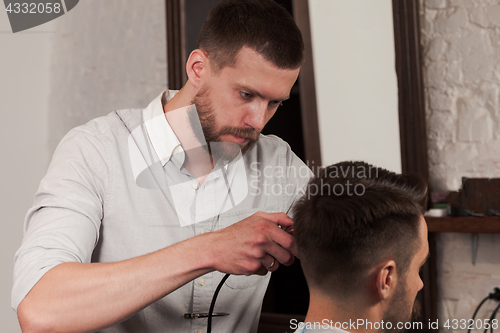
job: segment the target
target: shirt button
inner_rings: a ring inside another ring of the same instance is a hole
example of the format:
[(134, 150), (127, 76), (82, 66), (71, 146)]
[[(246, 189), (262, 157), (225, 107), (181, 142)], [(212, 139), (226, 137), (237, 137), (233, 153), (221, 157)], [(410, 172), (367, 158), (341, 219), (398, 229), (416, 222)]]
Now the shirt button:
[(205, 281), (202, 277), (200, 280), (200, 285), (203, 286), (204, 286), (205, 282)]
[(194, 182), (192, 184), (192, 188), (196, 190), (197, 190), (199, 186), (198, 187), (198, 183)]
[(203, 333), (203, 329), (200, 329), (196, 332), (199, 333)]
[(202, 234), (206, 232), (204, 231), (206, 230), (202, 229), (200, 230), (200, 234)]

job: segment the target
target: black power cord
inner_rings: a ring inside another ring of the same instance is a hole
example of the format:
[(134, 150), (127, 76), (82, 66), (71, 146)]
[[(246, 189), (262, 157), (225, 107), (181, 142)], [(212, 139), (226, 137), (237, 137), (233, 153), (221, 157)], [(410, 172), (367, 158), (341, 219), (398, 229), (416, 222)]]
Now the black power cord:
[(209, 310), (207, 328), (207, 333), (211, 333), (211, 328), (213, 313), (214, 308), (217, 297), (220, 290), (222, 286), (227, 279), (230, 275), (231, 274), (226, 274), (221, 281), (217, 287), (214, 294)]
[[(472, 321), (473, 323), (478, 312), (481, 307), (487, 300), (492, 299), (497, 300), (495, 301), (500, 301), (500, 289), (497, 287), (495, 287), (493, 292), (491, 293), (485, 298), (480, 302), (474, 313), (472, 319)], [(470, 333), (471, 329), (471, 327), (470, 326), (467, 332), (468, 333)], [(498, 312), (498, 306), (497, 308), (494, 312), (495, 315), (497, 310)], [(485, 333), (486, 333), (487, 329), (486, 328)]]
[[(490, 333), (493, 333), (493, 324), (492, 326), (491, 321), (495, 319), (496, 315), (500, 308), (500, 303), (495, 309), (489, 319), (490, 329)], [(484, 332), (485, 333), (486, 333), (488, 329), (486, 328)]]
[[(481, 307), (487, 300), (491, 299), (491, 293), (490, 295), (483, 299), (479, 304), (474, 313), (472, 317), (472, 321), (473, 323), (478, 312)], [(467, 332), (468, 333), (470, 333), (471, 329), (470, 326)]]

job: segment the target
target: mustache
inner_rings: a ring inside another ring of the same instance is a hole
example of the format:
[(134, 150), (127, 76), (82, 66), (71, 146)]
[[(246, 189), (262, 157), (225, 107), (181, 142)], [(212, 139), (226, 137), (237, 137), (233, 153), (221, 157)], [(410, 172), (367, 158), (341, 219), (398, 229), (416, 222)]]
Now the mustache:
[(257, 141), (259, 137), (260, 132), (252, 128), (246, 128), (228, 127), (226, 126), (220, 130), (219, 135), (234, 135), (252, 141)]

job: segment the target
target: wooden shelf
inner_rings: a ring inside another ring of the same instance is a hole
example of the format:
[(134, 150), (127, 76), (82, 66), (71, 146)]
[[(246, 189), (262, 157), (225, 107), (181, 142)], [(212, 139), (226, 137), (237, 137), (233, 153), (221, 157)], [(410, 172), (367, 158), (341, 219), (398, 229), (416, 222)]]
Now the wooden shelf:
[(425, 217), (428, 227), (428, 232), (448, 232), (471, 233), (500, 233), (500, 217), (491, 217), (485, 216), (487, 217)]

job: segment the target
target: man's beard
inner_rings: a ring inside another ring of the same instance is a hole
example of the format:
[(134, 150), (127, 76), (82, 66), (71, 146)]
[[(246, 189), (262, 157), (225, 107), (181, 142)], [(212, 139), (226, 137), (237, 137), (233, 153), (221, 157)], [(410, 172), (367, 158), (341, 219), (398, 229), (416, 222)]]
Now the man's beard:
[[(194, 98), (191, 103), (195, 105), (198, 114), (190, 114), (190, 119), (191, 127), (195, 129), (194, 122), (197, 121), (196, 116), (199, 118), (204, 138), (208, 145), (208, 149), (214, 160), (226, 160), (230, 161), (237, 157), (240, 150), (243, 155), (254, 145), (259, 138), (259, 132), (252, 128), (242, 128), (225, 126), (218, 130), (216, 128), (216, 121), (214, 111), (210, 99), (208, 86), (201, 88)], [(249, 141), (242, 143), (236, 143), (224, 142), (220, 139), (222, 135), (234, 135)], [(203, 138), (199, 137), (201, 133), (194, 132), (200, 142), (203, 142)]]
[[(384, 323), (391, 322), (392, 324), (392, 329), (388, 329), (384, 331), (391, 332), (404, 332), (404, 323), (417, 320), (419, 318), (421, 310), (421, 306), (420, 302), (416, 299), (414, 300), (413, 305), (409, 304), (412, 301), (407, 299), (407, 287), (405, 281), (400, 280), (402, 281), (398, 286), (396, 291), (388, 308), (383, 317)], [(398, 329), (397, 326), (398, 322), (403, 323), (403, 329)], [(410, 305), (412, 306), (410, 315), (409, 312), (408, 314)]]

